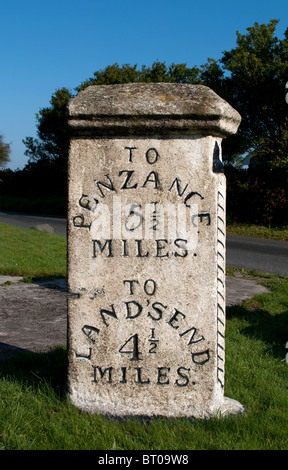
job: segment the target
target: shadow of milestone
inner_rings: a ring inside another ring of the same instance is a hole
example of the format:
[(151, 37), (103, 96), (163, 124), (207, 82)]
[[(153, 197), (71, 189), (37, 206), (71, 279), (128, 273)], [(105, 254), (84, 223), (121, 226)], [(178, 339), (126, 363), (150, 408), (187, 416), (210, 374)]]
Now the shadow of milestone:
[(260, 340), (266, 343), (266, 352), (267, 352), (277, 359), (283, 359), (283, 350), (285, 352), (285, 344), (287, 343), (288, 335), (287, 325), (288, 323), (288, 310), (272, 316), (268, 311), (258, 308), (246, 308), (240, 305), (226, 307), (226, 316), (227, 320), (237, 318), (245, 320), (250, 325), (241, 329), (241, 334), (254, 339)]
[(23, 354), (28, 354), (33, 355), (34, 353), (26, 349), (14, 346), (13, 345), (0, 342), (0, 364), (5, 361), (9, 360), (19, 355)]
[[(15, 356), (15, 350), (14, 353), (14, 357), (8, 358), (4, 361), (0, 361), (0, 379), (3, 377), (21, 382), (38, 385), (42, 382), (50, 385), (58, 395), (62, 396), (66, 395), (68, 364), (68, 358), (67, 349), (64, 347), (58, 347), (47, 353), (36, 353), (18, 348), (18, 355)], [(5, 349), (6, 345), (0, 342), (0, 347)]]
[(67, 293), (67, 280), (66, 278), (44, 277), (43, 278), (35, 279), (33, 280), (33, 284), (36, 284), (41, 287)]

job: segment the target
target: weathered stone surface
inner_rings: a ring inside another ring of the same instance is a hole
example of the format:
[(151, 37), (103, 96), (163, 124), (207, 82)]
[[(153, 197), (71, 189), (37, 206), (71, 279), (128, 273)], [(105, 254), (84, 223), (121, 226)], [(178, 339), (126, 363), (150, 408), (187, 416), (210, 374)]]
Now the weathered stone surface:
[(177, 134), (190, 135), (193, 128), (193, 134), (225, 136), (236, 133), (240, 120), (240, 115), (227, 103), (206, 86), (182, 84), (161, 83), (141, 84), (130, 83), (121, 85), (114, 85), (92, 86), (88, 87), (69, 103), (68, 112), (71, 129), (75, 134), (114, 135), (128, 135), (139, 131), (139, 136), (158, 134), (164, 136)]
[(221, 158), (221, 138), (236, 130), (240, 117), (232, 108), (206, 87), (169, 84), (131, 85), (91, 87), (78, 95), (69, 105), (70, 121), (75, 136), (71, 140), (69, 164), (68, 265), (68, 289), (74, 296), (69, 298), (69, 385), (71, 401), (83, 410), (116, 415), (152, 415), (206, 417), (226, 411), (227, 399), (223, 397), (225, 350), (225, 181)]

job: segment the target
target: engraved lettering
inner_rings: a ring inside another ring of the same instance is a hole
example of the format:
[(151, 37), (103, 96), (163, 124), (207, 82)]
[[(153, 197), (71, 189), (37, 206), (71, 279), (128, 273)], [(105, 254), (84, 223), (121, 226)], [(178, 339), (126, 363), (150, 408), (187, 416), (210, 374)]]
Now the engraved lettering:
[(181, 318), (185, 319), (186, 315), (179, 311), (175, 308), (175, 313), (167, 323), (171, 326), (173, 327), (171, 328), (178, 329), (179, 327), (179, 325), (174, 326), (173, 322), (179, 322), (178, 317)]
[(137, 149), (137, 147), (125, 147), (125, 149), (129, 150), (129, 162), (132, 162), (132, 150)]
[(194, 223), (195, 218), (199, 218), (200, 219), (200, 223), (202, 223), (203, 219), (206, 218), (207, 218), (207, 226), (211, 225), (211, 220), (210, 213), (198, 213), (200, 214), (196, 214), (192, 215), (192, 220), (191, 218), (192, 224), (193, 226), (197, 227), (197, 224)]
[(123, 257), (127, 257), (128, 256), (127, 247), (127, 240), (123, 239), (125, 240), (122, 240), (123, 246)]
[(144, 380), (142, 380), (142, 369), (140, 366), (139, 368), (135, 368), (136, 372), (137, 372), (136, 377), (136, 383), (143, 384), (148, 384), (150, 383), (150, 379)]
[(163, 239), (158, 239), (160, 240), (156, 240), (157, 253), (156, 251), (156, 257), (167, 257), (170, 255), (167, 252), (163, 254), (161, 254), (161, 251), (164, 250), (165, 247), (168, 242), (167, 240)]
[(176, 239), (174, 242), (175, 246), (183, 251), (183, 253), (181, 254), (176, 251), (175, 250), (174, 256), (177, 257), (186, 257), (188, 255), (188, 251), (185, 247), (185, 245), (187, 242), (187, 240), (181, 239)]
[(151, 338), (149, 338), (150, 346), (149, 353), (155, 354), (156, 353), (156, 349), (158, 345), (159, 340), (155, 339), (155, 328), (151, 328)]
[(133, 295), (134, 294), (133, 283), (135, 283), (139, 284), (140, 283), (136, 280), (124, 280), (123, 283), (125, 286), (125, 283), (130, 283), (130, 295)]
[[(125, 222), (125, 226), (126, 230), (131, 231), (133, 231), (137, 229), (142, 223), (142, 214), (138, 212), (135, 211), (135, 208), (140, 208), (141, 211), (141, 205), (137, 204), (132, 204), (130, 208), (130, 213), (129, 211), (128, 217), (132, 216), (132, 220), (126, 221)], [(137, 222), (137, 218), (135, 219), (136, 216), (137, 217), (140, 219)], [(128, 225), (128, 221), (130, 225), (129, 227)]]
[(170, 371), (170, 368), (168, 367), (158, 367), (158, 373), (157, 384), (162, 385), (168, 385), (169, 383), (169, 378), (168, 380), (167, 375)]
[(154, 184), (154, 189), (159, 189), (160, 185), (159, 184), (158, 173), (154, 171), (151, 171), (148, 175), (142, 187), (146, 187), (146, 185), (148, 182)]
[(104, 316), (105, 315), (107, 315), (115, 319), (117, 319), (117, 317), (115, 311), (114, 305), (113, 304), (109, 306), (113, 309), (112, 310), (100, 309), (100, 314), (103, 321), (107, 328), (109, 325), (106, 320)]
[(126, 367), (121, 367), (122, 377), (120, 383), (127, 383), (126, 376)]
[(188, 385), (189, 383), (189, 378), (188, 376), (183, 374), (182, 371), (185, 371), (190, 372), (190, 368), (186, 369), (188, 368), (183, 367), (179, 367), (177, 370), (177, 374), (182, 378), (180, 379), (184, 379), (184, 383), (179, 381), (179, 379), (176, 379), (175, 384), (179, 387), (183, 387)]
[[(92, 365), (93, 373), (92, 383), (98, 383), (103, 382), (107, 384), (117, 383), (125, 384), (133, 382), (140, 385), (149, 385), (151, 382), (161, 386), (169, 385), (170, 383), (169, 375), (172, 371), (171, 367), (163, 366), (159, 366), (152, 370), (148, 370), (143, 367), (135, 367), (132, 369), (125, 367), (121, 367), (118, 370), (111, 366), (109, 367), (96, 366)], [(195, 385), (195, 382), (191, 381), (189, 376), (191, 369), (180, 365), (175, 371), (176, 375), (176, 379), (174, 383), (177, 387), (186, 387), (188, 384)], [(134, 369), (135, 375), (133, 381), (133, 375), (131, 374)]]
[[(150, 279), (149, 279), (145, 281), (144, 286), (144, 290), (147, 295), (151, 296), (155, 294), (156, 288), (156, 284), (154, 280)], [(149, 287), (148, 285), (149, 282)], [(152, 287), (151, 285), (152, 283)]]
[(176, 187), (177, 194), (181, 197), (184, 194), (188, 186), (188, 182), (185, 187), (181, 192), (180, 185), (180, 180), (179, 178), (175, 178), (175, 179), (169, 189), (169, 191), (171, 191), (175, 183)]
[[(138, 341), (138, 334), (135, 334), (133, 335), (127, 339), (127, 341), (120, 347), (119, 352), (123, 354), (132, 354), (130, 361), (137, 361), (141, 360), (139, 356), (142, 354), (139, 352)], [(131, 342), (132, 344), (132, 350), (123, 349)]]
[(112, 240), (110, 239), (111, 240), (106, 240), (106, 241), (102, 247), (100, 240), (92, 240), (93, 248), (93, 258), (96, 258), (97, 254), (96, 246), (98, 246), (100, 253), (103, 253), (106, 246), (108, 243), (108, 252), (107, 257), (112, 257)]
[(124, 184), (123, 184), (120, 189), (133, 189), (137, 188), (138, 184), (136, 183), (132, 186), (128, 186), (129, 183), (133, 173), (134, 173), (134, 170), (123, 170), (119, 172), (119, 176), (120, 176), (124, 173), (128, 173), (127, 174)]
[(147, 150), (146, 155), (146, 160), (149, 164), (153, 164), (156, 163), (159, 157), (159, 155), (156, 149), (155, 148), (151, 148)]
[(192, 360), (195, 364), (202, 365), (209, 361), (210, 358), (209, 349), (206, 350), (202, 352), (196, 353), (191, 352)]
[(162, 309), (167, 309), (167, 306), (166, 306), (159, 302), (154, 302), (152, 305), (152, 309), (156, 312), (157, 316), (151, 314), (153, 313), (149, 312), (148, 311), (148, 316), (152, 318), (153, 320), (157, 321), (161, 320), (163, 312), (162, 312), (161, 308), (159, 308), (159, 306), (163, 308)]
[(83, 359), (91, 360), (91, 356), (92, 350), (93, 349), (89, 348), (89, 352), (88, 355), (75, 354), (76, 358), (85, 358)]
[(72, 219), (74, 227), (81, 228), (88, 228), (90, 231), (91, 224), (92, 223), (88, 224), (85, 223), (85, 219), (83, 215), (80, 215), (73, 217), (73, 219)]
[(149, 256), (149, 252), (146, 252), (144, 255), (142, 252), (142, 241), (144, 240), (135, 240), (137, 245), (137, 255), (135, 256), (139, 257), (144, 258), (142, 257), (147, 257)]
[(108, 173), (107, 175), (105, 175), (108, 180), (110, 184), (104, 183), (102, 181), (98, 181), (94, 180), (102, 198), (106, 197), (102, 190), (101, 186), (102, 186), (110, 191), (115, 191), (115, 189), (113, 185), (113, 183)]
[(189, 203), (188, 205), (187, 202), (190, 198), (191, 198), (196, 195), (200, 197), (200, 199), (204, 199), (204, 198), (200, 193), (196, 192), (191, 192), (185, 197), (184, 202), (184, 203), (186, 207), (190, 207)]
[(84, 208), (90, 211), (93, 209), (94, 210), (99, 201), (97, 199), (93, 198), (93, 200), (96, 204), (94, 205), (88, 197), (88, 195), (82, 194), (81, 198), (79, 200), (79, 205)]
[(205, 340), (205, 339), (203, 335), (198, 339), (194, 340), (194, 338), (197, 332), (197, 329), (194, 327), (193, 327), (178, 335), (181, 337), (182, 337), (187, 334), (187, 333), (192, 332), (192, 335), (189, 341), (188, 345), (194, 344), (199, 342)]
[(89, 325), (85, 325), (82, 327), (82, 331), (87, 338), (93, 343), (95, 343), (95, 340), (92, 334), (95, 333), (98, 335), (100, 331), (98, 328)]
[(107, 373), (107, 383), (111, 384), (112, 382), (112, 367), (105, 368), (103, 371), (102, 368), (98, 366), (92, 366), (93, 368), (94, 373), (92, 382), (98, 383), (97, 382), (97, 370), (99, 373), (101, 381)]
[(157, 346), (158, 340), (149, 340), (150, 342), (150, 346), (149, 353), (154, 353), (155, 355), (156, 351), (155, 349), (157, 348)]
[[(126, 319), (133, 319), (137, 317), (141, 314), (142, 310), (142, 307), (138, 302), (134, 301), (128, 301), (130, 302), (125, 302), (127, 311), (127, 314)], [(132, 310), (132, 305), (136, 306), (136, 312), (134, 308), (134, 313)]]

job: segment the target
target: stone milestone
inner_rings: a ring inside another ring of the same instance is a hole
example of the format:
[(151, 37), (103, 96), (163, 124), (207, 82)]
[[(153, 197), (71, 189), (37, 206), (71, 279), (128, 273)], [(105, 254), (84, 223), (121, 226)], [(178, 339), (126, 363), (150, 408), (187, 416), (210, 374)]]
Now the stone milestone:
[(201, 418), (244, 411), (241, 404), (224, 396), (225, 354), (225, 179), (221, 157), (221, 143), (223, 138), (236, 132), (240, 121), (240, 115), (209, 88), (197, 85), (159, 83), (92, 86), (87, 88), (70, 101), (68, 110), (71, 135), (69, 162), (68, 254), (69, 384), (70, 399), (79, 408), (90, 413), (99, 413), (117, 416), (188, 416)]

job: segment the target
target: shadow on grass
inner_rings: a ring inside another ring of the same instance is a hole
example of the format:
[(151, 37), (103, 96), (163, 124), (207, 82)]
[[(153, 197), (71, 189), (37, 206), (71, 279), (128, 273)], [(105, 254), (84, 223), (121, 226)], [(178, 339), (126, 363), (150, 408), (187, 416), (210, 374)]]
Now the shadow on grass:
[(288, 340), (288, 305), (286, 310), (279, 314), (274, 315), (263, 309), (257, 307), (257, 303), (255, 304), (251, 303), (250, 307), (238, 305), (229, 307), (226, 308), (226, 317), (228, 321), (237, 318), (245, 321), (246, 326), (240, 330), (241, 334), (242, 334), (249, 338), (263, 341), (267, 346), (265, 350), (277, 359), (283, 359), (285, 355), (285, 346)]
[(41, 382), (44, 382), (51, 386), (59, 397), (64, 397), (66, 393), (68, 364), (68, 358), (67, 349), (63, 347), (58, 347), (47, 353), (18, 352), (16, 356), (0, 362), (0, 377), (10, 378), (29, 385), (37, 385)]

